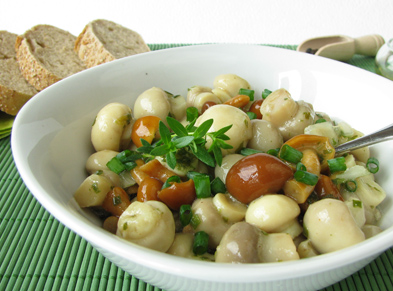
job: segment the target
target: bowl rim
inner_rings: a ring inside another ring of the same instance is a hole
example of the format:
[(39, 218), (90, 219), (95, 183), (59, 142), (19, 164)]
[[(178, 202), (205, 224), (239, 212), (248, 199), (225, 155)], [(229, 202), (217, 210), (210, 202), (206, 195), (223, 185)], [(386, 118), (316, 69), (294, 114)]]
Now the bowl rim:
[[(356, 73), (360, 73), (360, 69), (348, 64), (298, 52), (279, 47), (249, 44), (204, 44), (171, 48), (144, 53), (113, 61), (75, 74), (55, 84), (40, 92), (23, 107), (15, 119), (13, 132), (11, 136), (11, 147), (15, 163), (21, 177), (29, 190), (46, 210), (67, 227), (94, 245), (97, 249), (115, 249), (117, 255), (127, 259), (131, 259), (130, 252), (133, 253), (133, 262), (164, 273), (200, 280), (203, 271), (203, 280), (210, 281), (233, 281), (252, 282), (280, 280), (284, 277), (298, 277), (297, 273), (304, 274), (312, 274), (337, 268), (336, 258), (340, 257), (341, 266), (348, 265), (357, 261), (378, 255), (393, 245), (393, 227), (390, 227), (380, 234), (363, 242), (346, 249), (304, 260), (274, 263), (248, 264), (240, 265), (222, 264), (200, 261), (177, 257), (135, 245), (108, 233), (101, 229), (92, 228), (87, 224), (70, 218), (67, 211), (50, 196), (44, 195), (45, 189), (32, 178), (28, 165), (23, 158), (23, 144), (20, 143), (19, 128), (23, 122), (24, 114), (41, 98), (45, 98), (53, 91), (72, 82), (81, 75), (87, 75), (102, 71), (122, 63), (130, 62), (134, 59), (141, 58), (147, 58), (151, 54), (167, 55), (177, 50), (192, 52), (196, 50), (218, 50), (228, 48), (236, 48), (253, 49), (257, 47), (261, 50), (280, 52), (286, 54), (291, 54), (296, 57), (311, 58), (318, 64), (322, 64), (335, 62), (335, 66)], [(370, 72), (363, 70), (360, 74), (368, 74), (368, 77), (379, 82), (391, 82), (391, 81)], [(198, 272), (190, 273), (185, 273), (184, 270), (190, 270), (199, 266)], [(289, 272), (295, 265), (297, 272)], [(373, 244), (373, 249), (366, 248), (369, 244)], [(99, 239), (103, 235), (107, 236), (106, 240)], [(316, 269), (315, 265), (319, 265), (320, 269)]]

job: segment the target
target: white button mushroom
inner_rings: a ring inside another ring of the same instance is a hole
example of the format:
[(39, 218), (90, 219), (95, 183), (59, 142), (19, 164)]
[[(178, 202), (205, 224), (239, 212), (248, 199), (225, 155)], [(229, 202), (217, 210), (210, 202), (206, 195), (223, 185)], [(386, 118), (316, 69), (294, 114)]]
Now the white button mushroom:
[[(110, 150), (117, 151), (121, 150), (121, 143), (124, 142), (123, 137), (123, 132), (128, 124), (130, 123), (132, 118), (131, 113), (131, 109), (127, 106), (123, 104), (117, 103), (110, 103), (101, 109), (97, 115), (91, 131), (91, 140), (94, 147), (96, 151), (106, 150)], [(129, 138), (131, 139), (131, 135)]]
[(217, 248), (215, 255), (215, 261), (221, 263), (259, 263), (258, 250), (258, 244), (260, 239), (261, 233), (259, 229), (252, 225), (243, 221), (234, 224), (226, 232)]
[(312, 105), (299, 99), (299, 101), (297, 101), (298, 109), (294, 117), (286, 121), (283, 125), (279, 127), (279, 130), (285, 140), (287, 140), (294, 136), (304, 133), (304, 129), (308, 126), (314, 123), (315, 113)]
[(208, 198), (197, 199), (193, 202), (192, 207), (192, 211), (193, 215), (197, 217), (196, 221), (198, 221), (197, 227), (193, 230), (195, 233), (199, 231), (205, 231), (209, 236), (209, 246), (212, 248), (216, 248), (225, 233), (229, 228), (231, 224), (225, 221), (223, 217), (219, 213), (214, 205), (212, 196)]
[(117, 235), (129, 241), (148, 248), (163, 252), (167, 251), (173, 243), (175, 235), (175, 222), (172, 213), (164, 203), (152, 200), (150, 201), (142, 202), (136, 201), (130, 204), (130, 205), (119, 218), (118, 225)]
[(283, 233), (272, 233), (270, 234), (261, 235), (261, 239), (259, 243), (259, 247), (258, 252), (260, 262), (264, 263), (273, 262), (291, 261), (300, 259), (300, 258), (293, 240), (289, 234)]
[(276, 232), (281, 232), (283, 231), (294, 223), (300, 213), (300, 207), (295, 201), (285, 195), (275, 194), (268, 195), (265, 195), (258, 198), (251, 202), (247, 210), (245, 221), (256, 226), (262, 230), (269, 233)]
[(213, 197), (213, 203), (218, 211), (224, 219), (226, 221), (227, 221), (231, 223), (238, 222), (244, 219), (247, 210), (247, 206), (244, 204), (238, 201), (233, 197), (230, 194), (218, 193)]
[(227, 174), (231, 167), (238, 161), (244, 157), (243, 155), (239, 154), (229, 154), (224, 157), (223, 158), (221, 166), (217, 165), (216, 164), (215, 171), (215, 177), (221, 178), (219, 179), (225, 183)]
[(213, 95), (211, 88), (203, 86), (193, 86), (188, 90), (187, 97), (187, 107), (193, 107), (197, 108), (198, 111), (201, 115), (203, 105), (207, 102), (213, 102), (216, 104), (221, 104), (222, 102), (214, 93)]
[(142, 117), (151, 115), (159, 117), (163, 122), (166, 122), (166, 118), (169, 114), (171, 107), (171, 105), (168, 99), (167, 93), (160, 88), (154, 87), (145, 91), (139, 95), (134, 104), (134, 118), (137, 119)]
[(222, 103), (237, 95), (238, 95), (240, 89), (250, 89), (251, 87), (249, 83), (244, 79), (234, 74), (223, 74), (216, 76), (216, 77), (214, 81), (214, 89), (211, 91), (220, 98)]
[[(235, 152), (240, 148), (245, 147), (252, 135), (252, 129), (250, 119), (246, 113), (240, 109), (229, 105), (220, 104), (211, 107), (206, 110), (197, 120), (195, 124), (197, 127), (207, 120), (213, 119), (213, 123), (208, 132), (213, 132), (217, 131), (226, 126), (232, 125), (232, 127), (225, 133), (230, 139), (226, 141), (229, 144), (234, 147), (231, 149), (222, 150), (224, 156)], [(212, 141), (210, 137), (207, 137), (206, 149), (210, 147)]]
[(95, 174), (92, 174), (84, 180), (74, 194), (74, 197), (80, 207), (84, 208), (85, 207), (100, 206), (103, 202), (107, 193), (111, 190), (113, 186), (110, 180), (104, 176)]
[(265, 152), (271, 149), (279, 148), (283, 143), (283, 138), (281, 134), (278, 129), (273, 126), (269, 121), (266, 120), (256, 119), (251, 120), (253, 134), (252, 132), (252, 137), (249, 141), (247, 147)]
[(327, 198), (311, 204), (308, 208), (304, 216), (304, 225), (308, 238), (317, 251), (321, 253), (327, 253), (342, 249), (365, 240), (365, 235), (357, 225), (348, 208), (345, 203), (339, 200)]
[(109, 161), (119, 153), (118, 151), (108, 150), (104, 150), (93, 153), (91, 156), (90, 155), (86, 163), (86, 169), (89, 174), (92, 174), (98, 171), (103, 170), (108, 170), (108, 168), (106, 165)]

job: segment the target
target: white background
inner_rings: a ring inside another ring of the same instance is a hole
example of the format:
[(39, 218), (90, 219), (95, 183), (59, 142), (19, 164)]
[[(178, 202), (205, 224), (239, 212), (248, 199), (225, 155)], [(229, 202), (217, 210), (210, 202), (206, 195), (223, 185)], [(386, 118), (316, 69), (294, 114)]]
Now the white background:
[(0, 29), (20, 34), (36, 24), (50, 24), (68, 31), (75, 35), (79, 34), (87, 23), (98, 18), (104, 18), (118, 23), (140, 33), (147, 43), (246, 43), (269, 44), (298, 44), (308, 38), (319, 36), (340, 34), (353, 37), (376, 33), (382, 36), (387, 40), (393, 37), (393, 0), (332, 0), (328, 1), (310, 0), (167, 0), (86, 0), (65, 0), (61, 1), (46, 0), (22, 1), (0, 0), (2, 3), (0, 13)]

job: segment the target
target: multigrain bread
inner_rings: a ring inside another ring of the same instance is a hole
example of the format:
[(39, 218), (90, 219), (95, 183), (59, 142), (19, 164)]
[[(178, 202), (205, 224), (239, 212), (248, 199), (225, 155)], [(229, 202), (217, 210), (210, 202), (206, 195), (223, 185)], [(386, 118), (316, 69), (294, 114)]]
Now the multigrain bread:
[(82, 62), (74, 51), (74, 45), (77, 37), (68, 32), (53, 26), (47, 25), (37, 25), (27, 31), (22, 35), (17, 37), (15, 48), (20, 70), (27, 81), (38, 90), (42, 90), (51, 85), (64, 78), (81, 71), (86, 68)]
[(15, 45), (17, 37), (16, 34), (5, 31), (0, 31), (0, 110), (11, 115), (16, 115), (24, 104), (33, 96), (38, 92), (33, 86), (28, 83), (21, 73), (16, 58)]
[(75, 43), (75, 51), (88, 68), (117, 59), (136, 54), (150, 51), (150, 49), (138, 33), (113, 22), (101, 19), (97, 19), (87, 24), (84, 29), (78, 37)]

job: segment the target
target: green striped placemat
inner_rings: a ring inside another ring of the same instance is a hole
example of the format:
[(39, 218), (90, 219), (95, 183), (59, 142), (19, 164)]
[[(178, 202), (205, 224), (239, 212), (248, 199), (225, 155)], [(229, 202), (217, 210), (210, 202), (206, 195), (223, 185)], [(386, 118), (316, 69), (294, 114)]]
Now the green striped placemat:
[[(157, 291), (161, 289), (150, 285), (132, 276), (116, 266), (96, 251), (90, 244), (70, 230), (65, 227), (45, 210), (30, 193), (19, 176), (12, 157), (10, 145), (10, 137), (0, 139), (0, 291), (7, 290), (110, 290)], [(326, 291), (357, 290), (393, 290), (393, 249), (389, 249), (366, 267), (344, 280), (323, 290)], [(374, 63), (372, 58), (356, 56), (349, 63), (362, 68), (374, 72)], [(186, 44), (160, 44), (150, 46), (152, 50), (181, 46)], [(290, 49), (295, 49), (297, 46), (281, 46)]]

